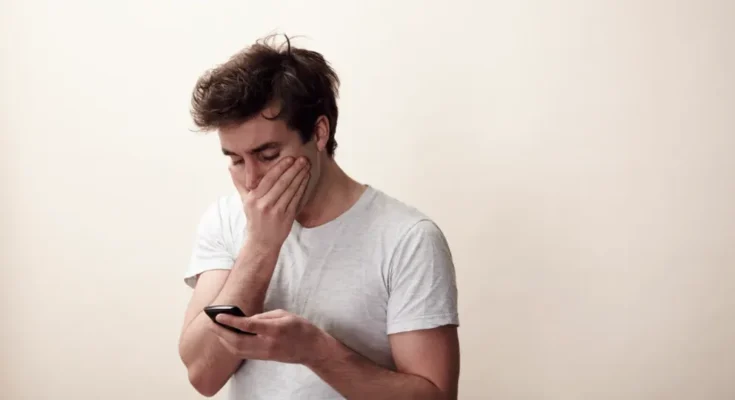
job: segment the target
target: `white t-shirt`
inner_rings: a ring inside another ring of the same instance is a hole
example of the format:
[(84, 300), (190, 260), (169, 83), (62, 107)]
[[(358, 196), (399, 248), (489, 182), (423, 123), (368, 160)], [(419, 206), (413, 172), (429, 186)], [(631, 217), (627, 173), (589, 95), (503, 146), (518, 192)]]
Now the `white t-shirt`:
[[(393, 333), (433, 328), (449, 324), (458, 325), (457, 292), (454, 268), (449, 248), (444, 236), (436, 224), (420, 212), (370, 186), (350, 209), (334, 220), (314, 228), (305, 228), (296, 222), (283, 245), (265, 299), (264, 310), (282, 309), (304, 317), (365, 357), (386, 368), (395, 369), (388, 338)], [(281, 399), (343, 399), (340, 395), (310, 370), (302, 365), (249, 359), (230, 379), (230, 399), (268, 400)], [(237, 194), (218, 199), (203, 215), (185, 280), (192, 288), (199, 273), (214, 269), (231, 269), (244, 240), (245, 218), (241, 201)]]

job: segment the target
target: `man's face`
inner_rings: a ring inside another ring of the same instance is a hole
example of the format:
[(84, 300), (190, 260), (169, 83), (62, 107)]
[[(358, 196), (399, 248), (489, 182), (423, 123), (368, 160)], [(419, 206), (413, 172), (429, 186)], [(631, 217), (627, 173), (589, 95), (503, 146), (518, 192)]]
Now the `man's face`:
[(321, 167), (316, 137), (309, 142), (303, 144), (298, 132), (288, 128), (287, 124), (281, 120), (269, 120), (260, 115), (236, 126), (219, 129), (219, 137), (223, 153), (230, 158), (230, 162), (243, 179), (246, 191), (250, 191), (257, 187), (260, 181), (268, 170), (285, 157), (306, 157), (310, 163), (310, 179), (301, 203), (301, 207), (307, 204), (312, 197), (320, 176)]

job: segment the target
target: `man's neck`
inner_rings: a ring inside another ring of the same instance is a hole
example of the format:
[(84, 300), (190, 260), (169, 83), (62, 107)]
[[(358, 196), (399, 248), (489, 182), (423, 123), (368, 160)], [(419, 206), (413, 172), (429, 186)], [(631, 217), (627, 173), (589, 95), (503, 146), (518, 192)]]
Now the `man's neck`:
[(313, 196), (297, 217), (297, 221), (303, 226), (307, 228), (311, 228), (322, 225), (335, 219), (345, 212), (354, 205), (361, 196), (365, 189), (364, 185), (360, 184), (347, 175), (332, 158), (325, 162), (319, 181), (316, 186)]

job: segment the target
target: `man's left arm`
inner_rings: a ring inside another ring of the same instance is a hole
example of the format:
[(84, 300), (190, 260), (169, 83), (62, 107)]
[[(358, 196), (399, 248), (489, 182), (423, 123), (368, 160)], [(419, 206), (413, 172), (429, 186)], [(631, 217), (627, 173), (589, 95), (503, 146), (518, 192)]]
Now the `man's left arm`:
[(330, 336), (324, 341), (322, 356), (312, 364), (307, 366), (344, 397), (350, 399), (430, 399), (443, 400), (456, 399), (460, 366), (460, 355), (457, 331), (455, 326), (444, 327), (393, 334), (389, 338), (397, 371), (389, 370), (381, 367), (350, 349)]
[(422, 220), (406, 232), (397, 245), (388, 270), (390, 299), (387, 305), (387, 330), (396, 371), (384, 369), (327, 335), (328, 339), (320, 341), (325, 351), (316, 364), (308, 365), (313, 371), (340, 393), (347, 398), (384, 399), (457, 399), (460, 353), (457, 332), (457, 292), (455, 272), (448, 244), (442, 232), (436, 224), (429, 220)]

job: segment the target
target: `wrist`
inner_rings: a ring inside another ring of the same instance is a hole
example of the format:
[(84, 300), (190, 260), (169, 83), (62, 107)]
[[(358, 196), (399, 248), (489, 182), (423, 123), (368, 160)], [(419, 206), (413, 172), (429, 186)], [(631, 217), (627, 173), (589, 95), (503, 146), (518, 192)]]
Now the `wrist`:
[(239, 270), (243, 275), (243, 279), (258, 287), (265, 285), (267, 287), (278, 260), (280, 251), (266, 246), (262, 246), (260, 243), (246, 239), (240, 250), (233, 270)]
[(241, 249), (241, 253), (246, 254), (250, 257), (265, 260), (277, 259), (280, 252), (280, 246), (269, 245), (268, 243), (263, 242), (249, 236), (245, 241)]

